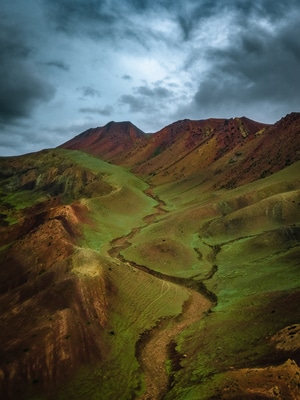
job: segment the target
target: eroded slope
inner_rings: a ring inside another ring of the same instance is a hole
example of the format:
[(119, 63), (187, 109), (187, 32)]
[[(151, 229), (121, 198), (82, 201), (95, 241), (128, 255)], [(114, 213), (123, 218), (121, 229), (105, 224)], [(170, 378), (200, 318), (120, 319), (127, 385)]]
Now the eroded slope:
[(187, 289), (170, 282), (166, 285), (163, 281), (121, 262), (118, 258), (109, 256), (107, 252), (113, 239), (129, 233), (133, 227), (144, 224), (143, 217), (153, 212), (156, 201), (143, 193), (148, 186), (126, 171), (81, 153), (58, 150), (20, 157), (1, 160), (2, 227), (1, 244), (1, 395), (6, 399), (51, 398), (77, 398), (89, 399), (94, 396), (105, 398), (135, 398), (143, 389), (143, 375), (136, 357), (136, 345), (142, 333), (152, 328), (161, 319), (179, 315), (185, 302), (190, 296)]

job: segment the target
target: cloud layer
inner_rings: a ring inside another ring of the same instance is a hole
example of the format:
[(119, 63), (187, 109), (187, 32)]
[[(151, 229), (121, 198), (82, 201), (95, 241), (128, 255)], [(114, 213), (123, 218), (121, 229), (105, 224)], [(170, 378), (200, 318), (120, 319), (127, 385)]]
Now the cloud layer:
[(296, 0), (279, 1), (275, 0), (229, 0), (212, 2), (211, 0), (176, 2), (169, 0), (66, 0), (16, 1), (2, 0), (3, 22), (0, 27), (0, 154), (19, 154), (59, 145), (88, 127), (105, 125), (109, 120), (130, 120), (145, 131), (152, 132), (175, 120), (186, 118), (200, 119), (212, 117), (231, 117), (243, 115), (264, 122), (273, 122), (289, 112), (299, 110), (300, 98), (300, 80), (299, 76), (300, 58), (300, 3)]
[(0, 52), (1, 56), (0, 71), (0, 122), (13, 123), (20, 118), (29, 117), (33, 108), (40, 102), (44, 102), (48, 101), (54, 96), (55, 90), (53, 86), (43, 80), (32, 66), (30, 60), (32, 50), (26, 42), (20, 32), (12, 25), (0, 25)]

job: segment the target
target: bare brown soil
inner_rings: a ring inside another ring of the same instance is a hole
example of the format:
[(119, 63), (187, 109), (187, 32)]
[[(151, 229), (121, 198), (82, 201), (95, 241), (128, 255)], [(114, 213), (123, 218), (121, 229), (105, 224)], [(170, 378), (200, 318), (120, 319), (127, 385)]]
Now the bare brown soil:
[(245, 399), (274, 399), (283, 400), (287, 399), (292, 400), (299, 400), (300, 370), (295, 361), (291, 360), (288, 360), (280, 366), (270, 366), (263, 368), (246, 368), (229, 372), (226, 375), (227, 384), (223, 388), (219, 398), (224, 400)]
[(138, 400), (161, 400), (169, 387), (172, 380), (172, 375), (169, 375), (166, 368), (166, 363), (169, 359), (174, 364), (169, 367), (179, 366), (181, 358), (186, 358), (187, 354), (181, 355), (176, 353), (175, 346), (176, 340), (176, 336), (186, 328), (200, 319), (205, 312), (210, 309), (212, 303), (202, 295), (192, 290), (190, 292), (190, 298), (183, 308), (181, 315), (174, 319), (160, 322), (157, 326), (143, 336), (137, 347), (137, 356), (143, 371), (145, 375), (146, 391)]

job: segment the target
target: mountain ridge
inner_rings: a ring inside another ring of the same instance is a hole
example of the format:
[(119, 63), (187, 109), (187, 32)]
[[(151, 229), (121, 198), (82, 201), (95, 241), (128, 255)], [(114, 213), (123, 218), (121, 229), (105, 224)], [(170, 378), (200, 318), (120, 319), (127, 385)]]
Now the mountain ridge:
[[(109, 124), (102, 128), (86, 131), (60, 146), (60, 148), (81, 150), (118, 165), (125, 167), (145, 179), (156, 184), (160, 184), (183, 179), (209, 168), (212, 174), (217, 173), (220, 169), (220, 162), (224, 164), (228, 172), (226, 177), (222, 176), (225, 185), (237, 185), (241, 182), (265, 176), (279, 170), (284, 166), (294, 162), (299, 158), (300, 144), (299, 134), (300, 126), (300, 113), (295, 112), (286, 115), (274, 124), (265, 124), (243, 117), (226, 119), (218, 118), (212, 118), (205, 120), (192, 120), (186, 119), (177, 121), (152, 134), (141, 133), (133, 124), (134, 134), (130, 141), (119, 138), (127, 137), (123, 122), (113, 124), (110, 135), (106, 137), (105, 130)], [(282, 148), (281, 143), (286, 142), (286, 134), (290, 135), (289, 142)], [(94, 142), (98, 141), (97, 145), (89, 145), (90, 135)], [(268, 158), (263, 157), (264, 150), (269, 154)], [(88, 131), (89, 139), (84, 138)], [(115, 129), (118, 134), (112, 134)], [(267, 148), (272, 147), (271, 153)]]
[[(132, 151), (136, 143), (134, 142), (139, 142), (139, 150), (149, 141), (145, 139), (150, 139), (156, 146), (161, 145), (164, 147), (171, 144), (177, 136), (185, 130), (193, 130), (193, 133), (201, 132), (203, 128), (209, 131), (226, 124), (230, 121), (235, 120), (244, 122), (255, 126), (254, 130), (270, 125), (251, 120), (245, 117), (228, 119), (220, 118), (212, 118), (201, 120), (195, 120), (185, 119), (176, 121), (153, 133), (145, 133), (129, 121), (116, 122), (112, 121), (101, 127), (95, 128), (90, 128), (64, 143), (59, 146), (61, 148), (83, 150), (96, 156), (103, 156), (106, 158), (114, 158), (118, 159), (119, 155), (117, 151), (113, 156), (100, 148), (106, 144), (101, 141), (104, 139), (112, 140), (116, 146), (118, 140), (123, 141), (128, 145), (127, 139), (130, 135), (132, 147), (128, 149), (125, 146), (124, 150)], [(128, 156), (128, 152), (126, 152), (122, 159)], [(95, 142), (100, 142), (97, 147)]]

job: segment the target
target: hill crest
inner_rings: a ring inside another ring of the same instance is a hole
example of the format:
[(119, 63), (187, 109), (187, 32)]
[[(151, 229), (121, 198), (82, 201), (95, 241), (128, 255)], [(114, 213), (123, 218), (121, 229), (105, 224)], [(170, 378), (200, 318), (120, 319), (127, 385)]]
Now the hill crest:
[(146, 134), (130, 122), (111, 122), (100, 128), (92, 128), (82, 133), (59, 147), (80, 150), (129, 169), (136, 174), (155, 184), (174, 182), (206, 171), (212, 174), (220, 174), (219, 185), (224, 186), (234, 186), (269, 175), (298, 160), (300, 149), (300, 113), (293, 112), (287, 115), (274, 124), (259, 123), (244, 116), (227, 119), (221, 118), (213, 118), (202, 120), (183, 119), (172, 123), (152, 134)]
[(112, 121), (103, 126), (104, 127), (91, 128), (81, 133), (58, 147), (73, 150), (80, 150), (107, 160), (113, 158), (120, 153), (128, 150), (137, 142), (141, 140), (145, 137), (145, 133), (129, 121), (117, 122)]

